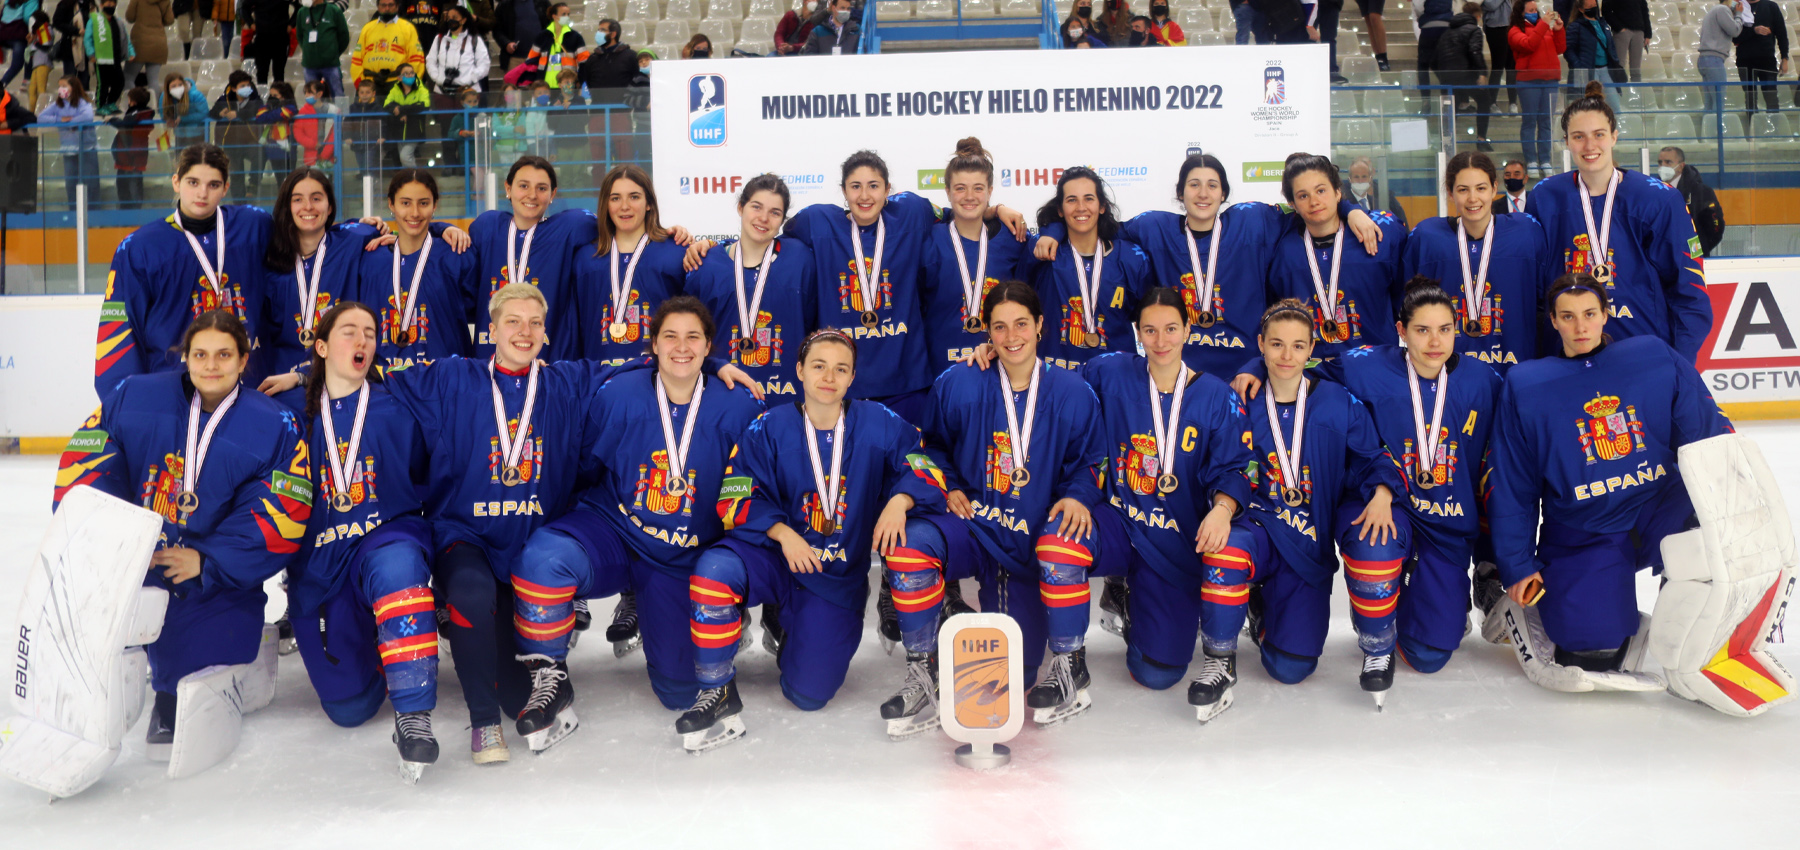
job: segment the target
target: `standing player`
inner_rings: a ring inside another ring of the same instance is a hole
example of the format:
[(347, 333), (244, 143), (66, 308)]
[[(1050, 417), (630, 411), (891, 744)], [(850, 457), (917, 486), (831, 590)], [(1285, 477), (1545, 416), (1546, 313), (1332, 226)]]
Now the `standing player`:
[[(204, 144), (187, 146), (178, 156), (172, 181), (178, 209), (166, 218), (142, 226), (121, 242), (113, 257), (98, 326), (94, 388), (104, 400), (125, 377), (152, 372), (181, 371), (180, 346), (185, 329), (201, 314), (217, 308), (233, 314), (244, 326), (254, 356), (264, 316), (262, 266), (269, 239), (270, 214), (252, 205), (220, 207), (230, 185), (230, 164), (223, 150)], [(254, 383), (265, 369), (259, 360), (246, 365), (246, 376)]]
[(478, 287), (476, 253), (456, 250), (459, 229), (444, 231), (441, 239), (433, 233), (443, 225), (433, 221), (440, 197), (437, 181), (424, 169), (400, 169), (388, 183), (386, 198), (395, 222), (395, 243), (371, 250), (361, 262), (359, 288), (361, 301), (378, 309), (378, 363), (392, 370), (451, 356), (469, 356), (473, 347), (465, 317), (474, 310)]
[(1387, 212), (1378, 210), (1368, 213), (1384, 233), (1376, 254), (1344, 250), (1348, 232), (1339, 211), (1342, 200), (1341, 180), (1337, 168), (1328, 157), (1297, 153), (1287, 158), (1282, 179), (1283, 195), (1300, 215), (1279, 239), (1270, 270), (1271, 290), (1275, 298), (1293, 298), (1312, 306), (1317, 343), (1315, 354), (1320, 357), (1327, 376), (1338, 375), (1336, 359), (1344, 350), (1367, 344), (1395, 344), (1392, 320), (1401, 292), (1400, 260), (1407, 240), (1404, 228)]
[(1679, 192), (1653, 176), (1616, 168), (1612, 153), (1617, 140), (1617, 120), (1598, 83), (1589, 83), (1584, 97), (1574, 101), (1563, 112), (1562, 127), (1576, 170), (1540, 181), (1529, 196), (1531, 214), (1543, 225), (1556, 272), (1591, 274), (1604, 288), (1612, 320), (1610, 331), (1618, 340), (1645, 334), (1663, 340), (1692, 364), (1712, 327), (1712, 311), (1699, 261), (1700, 243)]
[(366, 378), (377, 361), (379, 334), (375, 311), (357, 301), (341, 301), (319, 320), (305, 402), (311, 456), (318, 459), (312, 484), (319, 505), (308, 524), (309, 552), (290, 577), (289, 614), (299, 625), (295, 638), (326, 715), (337, 725), (355, 728), (374, 716), (385, 700), (392, 702), (402, 778), (414, 782), (439, 753), (429, 714), (436, 704), (438, 638), (430, 571), (431, 526), (422, 516), (428, 445), (416, 419), (385, 387)]
[(717, 507), (731, 534), (701, 554), (690, 582), (695, 669), (703, 690), (675, 726), (689, 751), (707, 750), (744, 734), (734, 663), (742, 627), (740, 606), (776, 603), (783, 611), (784, 638), (778, 644), (782, 692), (792, 704), (806, 711), (822, 709), (841, 687), (861, 637), (872, 546), (892, 561), (904, 550), (908, 512), (943, 509), (941, 479), (922, 449), (918, 430), (876, 402), (845, 398), (856, 374), (857, 346), (845, 333), (829, 328), (809, 336), (800, 353), (797, 371), (805, 393), (804, 403), (779, 405), (753, 421), (737, 445)]
[(1546, 296), (1561, 346), (1558, 353), (1511, 369), (1499, 403), (1490, 516), (1499, 574), (1512, 606), (1532, 607), (1553, 646), (1554, 665), (1603, 675), (1578, 677), (1597, 683), (1612, 679), (1604, 673), (1633, 673), (1645, 647), (1636, 600), (1635, 573), (1646, 566), (1661, 567), (1661, 539), (1690, 525), (1694, 511), (1677, 465), (1677, 450), (1683, 445), (1734, 430), (1705, 388), (1688, 355), (1647, 334), (1614, 341), (1606, 332), (1611, 304), (1607, 287), (1591, 275), (1570, 273), (1555, 280)]
[[(302, 168), (289, 173), (279, 186), (260, 282), (265, 313), (259, 324), (267, 330), (262, 353), (267, 360), (266, 372), (273, 374), (287, 371), (309, 360), (318, 321), (334, 304), (347, 298), (355, 300), (355, 270), (367, 243), (377, 235), (377, 229), (354, 221), (334, 225), (337, 207), (330, 176), (315, 168)], [(295, 392), (280, 401), (297, 410), (304, 405), (303, 393)]]
[[(1190, 338), (1189, 308), (1181, 291), (1157, 286), (1137, 306), (1136, 330), (1146, 354), (1110, 353), (1088, 361), (1081, 371), (1101, 402), (1103, 436), (1111, 459), (1106, 474), (1111, 486), (1111, 509), (1123, 513), (1133, 553), (1129, 572), (1132, 592), (1120, 609), (1126, 616), (1127, 666), (1136, 682), (1159, 691), (1179, 682), (1190, 661), (1206, 598), (1203, 581), (1206, 565), (1233, 557), (1224, 550), (1234, 524), (1243, 525), (1243, 507), (1250, 502), (1251, 486), (1245, 472), (1251, 465), (1247, 422), (1239, 399), (1221, 379), (1190, 369), (1183, 360), (1183, 350)], [(1196, 687), (1228, 674), (1226, 659), (1207, 657)]]
[(1497, 170), (1486, 153), (1466, 151), (1453, 156), (1446, 170), (1445, 187), (1457, 215), (1424, 219), (1408, 236), (1401, 265), (1408, 279), (1420, 276), (1444, 282), (1454, 305), (1456, 330), (1455, 351), (1484, 361), (1503, 376), (1516, 363), (1538, 357), (1542, 293), (1555, 273), (1541, 228), (1525, 213), (1495, 214)]
[[(183, 678), (213, 665), (243, 665), (258, 659), (266, 600), (263, 583), (295, 562), (312, 505), (307, 448), (297, 413), (239, 385), (250, 356), (250, 338), (239, 318), (223, 310), (207, 310), (194, 320), (174, 347), (186, 369), (130, 376), (111, 389), (61, 458), (55, 501), (75, 485), (87, 485), (150, 510), (163, 517), (163, 538), (145, 582), (171, 591), (159, 639), (147, 647), (154, 701), (146, 740), (151, 760), (168, 760), (174, 739), (177, 688)], [(182, 157), (203, 155), (192, 147)]]
[(601, 205), (597, 238), (591, 250), (585, 244), (575, 247), (574, 279), (583, 357), (612, 364), (641, 357), (650, 341), (649, 322), (663, 301), (682, 293), (685, 274), (682, 265), (687, 237), (680, 227), (675, 239), (659, 220), (660, 209), (649, 176), (638, 166), (626, 163), (609, 169), (600, 186)]
[(1105, 351), (1135, 351), (1136, 342), (1131, 331), (1133, 310), (1150, 284), (1149, 260), (1136, 244), (1120, 237), (1116, 209), (1099, 175), (1086, 165), (1065, 169), (1057, 184), (1055, 196), (1037, 211), (1040, 229), (1063, 224), (1072, 250), (1065, 257), (1046, 263), (1027, 261), (1025, 273), (1041, 297), (1049, 303), (1053, 325), (1042, 348), (1050, 365), (1075, 371), (1089, 359)]
[(1376, 432), (1411, 484), (1404, 505), (1412, 531), (1413, 557), (1397, 612), (1398, 643), (1402, 658), (1414, 669), (1428, 674), (1444, 667), (1469, 627), (1470, 564), (1479, 531), (1480, 491), (1488, 466), (1488, 445), (1501, 378), (1477, 357), (1455, 351), (1458, 319), (1450, 296), (1433, 278), (1413, 278), (1399, 305), (1399, 332), (1406, 347), (1380, 346), (1347, 350), (1342, 363), (1345, 386), (1371, 413)]
[[(548, 213), (556, 198), (558, 183), (554, 166), (544, 157), (528, 155), (520, 157), (507, 172), (505, 192), (512, 213), (491, 210), (478, 216), (470, 227), (477, 258), (477, 291), (471, 294), (472, 311), (467, 321), (480, 325), (473, 310), (509, 283), (526, 282), (540, 290), (556, 323), (547, 328), (546, 359), (552, 362), (580, 358), (583, 351), (573, 269), (574, 252), (597, 239), (597, 224), (592, 212), (576, 207), (554, 214)], [(476, 354), (484, 358), (494, 352), (495, 342), (484, 333), (476, 333)]]
[(952, 219), (933, 225), (926, 241), (921, 293), (927, 345), (931, 360), (927, 370), (933, 376), (954, 365), (987, 339), (980, 322), (980, 306), (987, 292), (1001, 280), (1014, 279), (1024, 258), (1025, 244), (990, 214), (994, 172), (992, 156), (975, 137), (961, 139), (943, 174)]
[[(980, 577), (982, 610), (1007, 613), (1020, 623), (1024, 641), (1025, 679), (1038, 681), (1026, 698), (1040, 726), (1057, 724), (1091, 707), (1084, 643), (1089, 615), (1089, 575), (1121, 574), (1129, 557), (1129, 535), (1117, 511), (1100, 509), (1104, 447), (1098, 401), (1076, 374), (1051, 366), (1036, 353), (1045, 324), (1037, 293), (1025, 283), (1010, 281), (995, 286), (984, 299), (982, 317), (1001, 368), (985, 371), (964, 364), (948, 369), (936, 380), (926, 411), (925, 451), (944, 476), (949, 516), (923, 517), (907, 523), (906, 543), (888, 558), (886, 571), (909, 660), (908, 683), (882, 710), (892, 733), (903, 733), (935, 689), (936, 628), (944, 601), (943, 582)], [(1047, 642), (1053, 654), (1048, 672), (1037, 678)]]

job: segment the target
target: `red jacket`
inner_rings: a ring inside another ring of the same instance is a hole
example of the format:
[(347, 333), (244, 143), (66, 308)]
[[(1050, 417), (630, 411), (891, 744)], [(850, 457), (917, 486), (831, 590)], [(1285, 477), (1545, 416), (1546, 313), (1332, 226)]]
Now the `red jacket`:
[(1561, 78), (1560, 56), (1566, 51), (1566, 29), (1552, 30), (1547, 22), (1541, 19), (1534, 25), (1517, 26), (1508, 30), (1508, 42), (1514, 58), (1518, 81), (1554, 81)]
[[(333, 122), (331, 117), (318, 112), (311, 104), (304, 104), (293, 122), (293, 140), (302, 149), (305, 166), (314, 166), (322, 161), (330, 162), (335, 160), (333, 144)], [(308, 119), (308, 115), (321, 115), (321, 117)]]

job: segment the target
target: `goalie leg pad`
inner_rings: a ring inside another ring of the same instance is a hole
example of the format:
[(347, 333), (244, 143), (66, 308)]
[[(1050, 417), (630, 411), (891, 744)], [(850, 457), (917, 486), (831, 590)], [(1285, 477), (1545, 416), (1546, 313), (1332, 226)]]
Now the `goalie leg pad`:
[(176, 691), (178, 707), (168, 773), (169, 778), (178, 779), (196, 775), (221, 761), (234, 751), (240, 739), (243, 715), (267, 706), (273, 698), (279, 639), (278, 629), (272, 624), (265, 627), (257, 658), (248, 664), (212, 666), (188, 675), (181, 680)]
[(11, 716), (0, 722), (0, 774), (58, 797), (70, 797), (91, 786), (116, 760), (120, 752), (119, 746), (108, 748), (58, 729), (45, 722), (25, 716)]
[(183, 678), (204, 668), (248, 664), (258, 657), (259, 643), (265, 624), (263, 618), (268, 598), (260, 587), (247, 590), (224, 590), (199, 598), (197, 586), (186, 594), (171, 594), (161, 635), (148, 647), (154, 690), (174, 694)]

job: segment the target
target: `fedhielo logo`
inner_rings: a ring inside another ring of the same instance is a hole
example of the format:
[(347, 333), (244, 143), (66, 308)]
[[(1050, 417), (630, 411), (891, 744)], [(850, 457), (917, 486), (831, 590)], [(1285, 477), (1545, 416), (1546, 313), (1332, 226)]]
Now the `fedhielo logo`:
[(1277, 105), (1284, 104), (1286, 99), (1284, 69), (1278, 66), (1265, 67), (1263, 98), (1265, 105)]
[(703, 74), (691, 77), (689, 81), (688, 130), (690, 142), (695, 146), (706, 147), (724, 146), (726, 139), (726, 99), (725, 82), (720, 74)]

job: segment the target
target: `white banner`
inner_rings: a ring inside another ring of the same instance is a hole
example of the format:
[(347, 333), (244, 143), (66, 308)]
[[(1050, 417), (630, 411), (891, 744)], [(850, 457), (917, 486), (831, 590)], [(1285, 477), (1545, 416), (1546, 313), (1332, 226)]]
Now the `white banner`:
[(99, 406), (94, 387), (94, 339), (102, 296), (96, 295), (48, 295), (0, 297), (0, 437), (68, 437)]
[[(1710, 392), (1735, 415), (1729, 404), (1800, 402), (1800, 257), (1707, 260), (1704, 265), (1708, 293), (1714, 310), (1714, 329), (1703, 348), (1697, 365)], [(1781, 406), (1769, 406), (1765, 413), (1781, 413)]]
[(1123, 218), (1150, 209), (1180, 209), (1174, 198), (1179, 164), (1192, 151), (1216, 155), (1228, 167), (1233, 200), (1279, 201), (1281, 165), (1295, 151), (1330, 153), (1327, 50), (1325, 46), (1224, 46), (1076, 51), (979, 51), (749, 60), (717, 59), (657, 63), (652, 79), (653, 155), (662, 222), (684, 225), (697, 234), (738, 234), (735, 195), (749, 177), (769, 171), (783, 176), (791, 190), (793, 211), (814, 203), (842, 203), (839, 165), (850, 153), (867, 147), (887, 160), (893, 191), (915, 191), (943, 204), (942, 172), (960, 138), (977, 136), (996, 159), (994, 200), (1032, 216), (1048, 200), (1063, 169), (1076, 165), (1092, 166), (1108, 184)]

